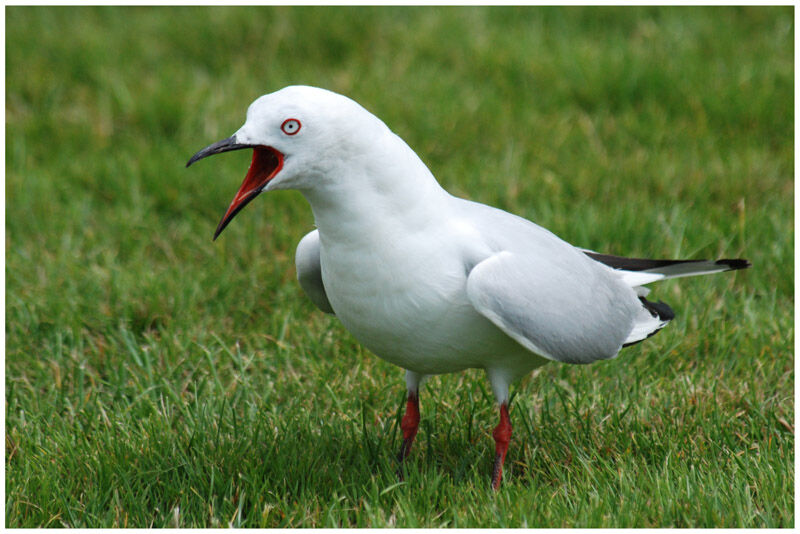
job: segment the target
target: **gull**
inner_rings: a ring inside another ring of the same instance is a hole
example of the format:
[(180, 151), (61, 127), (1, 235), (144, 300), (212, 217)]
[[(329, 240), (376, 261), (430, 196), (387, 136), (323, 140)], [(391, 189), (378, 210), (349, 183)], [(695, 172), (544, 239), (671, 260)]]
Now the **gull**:
[(495, 459), (491, 477), (491, 488), (498, 490), (512, 431), (508, 408), (510, 384), (551, 360), (578, 365), (614, 358), (622, 348), (643, 341), (663, 328), (675, 315), (667, 303), (647, 301), (647, 284), (661, 280), (747, 268), (751, 263), (743, 259), (699, 260), (659, 260), (613, 256), (575, 247), (533, 222), (493, 207), (452, 196), (443, 189), (417, 154), (379, 119), (349, 97), (316, 87), (290, 86), (256, 99), (248, 108), (244, 125), (236, 133), (197, 152), (186, 165), (215, 154), (242, 149), (254, 151), (248, 173), (213, 234), (215, 240), (238, 212), (263, 191), (298, 189), (311, 205), (316, 228), (298, 242), (295, 261), (299, 283), (310, 300), (323, 312), (334, 314), (358, 341), (379, 357), (404, 369), (408, 403), (401, 424), (403, 439), (398, 458), (402, 468), (420, 426), (419, 389), (426, 377), (476, 368), (484, 369), (499, 407), (500, 421), (494, 431)]

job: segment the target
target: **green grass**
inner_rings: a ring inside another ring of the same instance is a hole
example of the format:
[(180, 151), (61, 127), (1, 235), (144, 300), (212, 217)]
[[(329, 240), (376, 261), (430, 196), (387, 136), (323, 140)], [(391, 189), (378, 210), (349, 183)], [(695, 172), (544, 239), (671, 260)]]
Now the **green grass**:
[[(790, 527), (794, 525), (793, 8), (546, 9), (426, 8), (122, 8), (6, 7), (6, 400), (6, 526), (283, 526)], [(670, 303), (678, 315), (667, 330), (611, 360), (590, 366), (547, 365), (515, 386), (511, 414), (514, 430), (502, 491), (495, 495), (488, 488), (497, 413), (485, 379), (479, 371), (434, 378), (422, 391), (422, 424), (403, 483), (398, 484), (394, 465), (404, 393), (402, 371), (366, 352), (336, 321), (316, 311), (294, 281), (293, 247), (312, 226), (310, 209), (295, 191), (264, 195), (246, 209), (216, 243), (210, 236), (246, 171), (249, 155), (237, 152), (186, 170), (183, 163), (197, 150), (236, 131), (251, 100), (291, 83), (313, 84), (348, 94), (382, 118), (418, 152), (449, 191), (529, 217), (577, 245), (611, 253), (663, 257), (748, 257), (752, 270), (654, 285), (654, 297)]]

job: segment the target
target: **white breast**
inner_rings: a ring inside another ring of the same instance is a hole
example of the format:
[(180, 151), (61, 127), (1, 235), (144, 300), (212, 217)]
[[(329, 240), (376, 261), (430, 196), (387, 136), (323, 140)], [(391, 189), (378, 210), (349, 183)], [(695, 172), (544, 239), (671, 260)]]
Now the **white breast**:
[(397, 234), (381, 231), (359, 233), (357, 239), (328, 241), (320, 230), (322, 274), (327, 294), (338, 318), (357, 339), (378, 356), (399, 366), (425, 374), (436, 374), (456, 371), (472, 367), (485, 367), (488, 359), (502, 356), (496, 348), (508, 345), (512, 353), (518, 349), (510, 339), (473, 308), (466, 295), (467, 266), (462, 259), (464, 254), (452, 249), (457, 243), (441, 241), (428, 231), (424, 239), (413, 233)]

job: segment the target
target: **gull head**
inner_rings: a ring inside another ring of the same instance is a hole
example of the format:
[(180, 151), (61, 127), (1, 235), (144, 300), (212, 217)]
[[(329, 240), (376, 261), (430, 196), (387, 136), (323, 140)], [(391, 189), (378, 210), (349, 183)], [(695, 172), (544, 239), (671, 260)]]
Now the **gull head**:
[(199, 151), (188, 162), (186, 167), (207, 156), (235, 150), (252, 149), (253, 153), (251, 164), (242, 184), (213, 234), (215, 240), (237, 213), (262, 192), (277, 189), (312, 189), (337, 176), (346, 176), (346, 172), (335, 172), (346, 166), (348, 160), (362, 156), (379, 135), (389, 130), (382, 122), (351, 99), (328, 90), (305, 86), (290, 86), (260, 97), (248, 107), (245, 123), (236, 133)]

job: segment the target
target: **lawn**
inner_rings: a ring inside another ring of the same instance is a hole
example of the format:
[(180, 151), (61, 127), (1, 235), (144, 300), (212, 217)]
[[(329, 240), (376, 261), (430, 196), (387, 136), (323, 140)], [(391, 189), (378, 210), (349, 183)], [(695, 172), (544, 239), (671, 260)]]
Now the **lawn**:
[[(794, 527), (794, 53), (793, 8), (136, 8), (6, 7), (6, 196), (5, 525), (12, 527), (415, 526), (492, 527)], [(295, 82), (329, 88), (358, 100), (407, 141), (449, 191), (530, 218), (576, 245), (619, 255), (692, 258), (747, 257), (751, 270), (655, 284), (653, 297), (670, 303), (678, 316), (664, 331), (611, 360), (589, 366), (547, 365), (512, 388), (513, 435), (501, 492), (488, 489), (497, 414), (487, 381), (479, 371), (432, 378), (421, 393), (422, 424), (401, 484), (395, 474), (405, 390), (402, 371), (369, 353), (333, 318), (316, 311), (295, 282), (294, 248), (314, 224), (309, 207), (296, 191), (263, 195), (244, 210), (215, 243), (210, 238), (248, 168), (249, 154), (236, 152), (184, 169), (193, 152), (238, 130), (252, 99)]]

